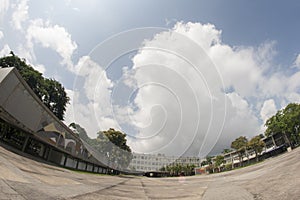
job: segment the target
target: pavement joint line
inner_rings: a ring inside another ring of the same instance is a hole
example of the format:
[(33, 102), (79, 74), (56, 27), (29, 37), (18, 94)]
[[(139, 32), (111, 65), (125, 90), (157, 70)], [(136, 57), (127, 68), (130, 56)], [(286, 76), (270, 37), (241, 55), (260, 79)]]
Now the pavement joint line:
[(16, 191), (9, 183), (8, 184), (6, 180), (2, 179), (3, 182), (11, 189), (16, 192), (16, 195), (20, 196), (25, 200), (28, 198), (24, 198), (26, 197), (21, 194), (17, 192), (19, 191)]
[(74, 196), (69, 199), (72, 199), (82, 197), (93, 194), (94, 193), (98, 193), (104, 190), (112, 189), (113, 188), (119, 186), (117, 185), (121, 185), (130, 180), (128, 177), (127, 179), (116, 184), (110, 185), (106, 187), (104, 187), (99, 190), (94, 191), (78, 195)]
[(142, 179), (140, 179), (140, 182), (142, 186), (144, 194), (145, 194), (146, 199), (149, 199), (149, 197), (146, 190), (145, 185)]

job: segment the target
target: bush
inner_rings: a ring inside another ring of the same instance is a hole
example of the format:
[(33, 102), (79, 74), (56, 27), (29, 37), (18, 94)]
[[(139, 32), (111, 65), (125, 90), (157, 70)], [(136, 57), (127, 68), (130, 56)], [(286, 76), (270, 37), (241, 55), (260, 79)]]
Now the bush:
[(232, 164), (230, 163), (231, 164), (226, 164), (225, 166), (225, 170), (228, 171), (232, 170)]

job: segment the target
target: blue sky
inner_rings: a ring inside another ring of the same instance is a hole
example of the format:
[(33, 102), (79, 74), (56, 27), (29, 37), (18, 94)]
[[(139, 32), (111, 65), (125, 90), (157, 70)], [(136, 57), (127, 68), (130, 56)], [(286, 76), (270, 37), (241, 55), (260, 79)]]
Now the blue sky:
[[(130, 146), (137, 152), (197, 155), (203, 156), (211, 151), (215, 153), (228, 146), (235, 137), (242, 135), (251, 137), (264, 131), (263, 123), (270, 116), (290, 102), (299, 102), (300, 34), (299, 18), (300, 3), (296, 1), (246, 1), (242, 0), (216, 1), (141, 1), (137, 0), (125, 1), (76, 1), (70, 0), (60, 1), (0, 0), (0, 56), (7, 55), (11, 49), (19, 56), (24, 58), (47, 77), (52, 77), (63, 83), (72, 99), (66, 115), (66, 123), (76, 121), (88, 130), (90, 136), (95, 137), (97, 131), (114, 127), (127, 133)], [(169, 52), (176, 53), (196, 64), (195, 69)], [(198, 70), (202, 76), (195, 76), (195, 72), (190, 75), (190, 70)], [(204, 60), (210, 60), (205, 63), (200, 63)], [(190, 48), (184, 49), (188, 43)]]

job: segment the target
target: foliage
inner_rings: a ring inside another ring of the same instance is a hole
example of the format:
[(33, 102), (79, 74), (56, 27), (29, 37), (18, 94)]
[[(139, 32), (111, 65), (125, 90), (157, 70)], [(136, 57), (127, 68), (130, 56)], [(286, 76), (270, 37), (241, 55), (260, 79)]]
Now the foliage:
[(220, 167), (221, 165), (225, 163), (224, 156), (220, 155), (217, 155), (215, 159), (215, 165), (216, 167)]
[(241, 136), (237, 138), (231, 143), (231, 148), (235, 149), (238, 153), (239, 154), (240, 166), (242, 163), (243, 155), (244, 155), (246, 150), (248, 141), (246, 137), (245, 136)]
[(166, 172), (166, 167), (164, 166), (160, 168), (160, 171), (164, 172), (165, 170)]
[(261, 140), (261, 136), (259, 135), (254, 137), (248, 142), (248, 147), (253, 150), (254, 150), (256, 157), (257, 162), (258, 160), (258, 153), (259, 155), (262, 151), (265, 145), (265, 143)]
[(214, 157), (210, 156), (207, 156), (206, 159), (208, 165), (211, 165), (212, 163), (212, 158)]
[(212, 156), (208, 156), (205, 158), (206, 159), (202, 161), (200, 165), (202, 166), (200, 167), (206, 166), (206, 168), (209, 172), (210, 173), (214, 172), (213, 171), (213, 162), (212, 161), (213, 157)]
[(43, 77), (42, 74), (34, 69), (30, 65), (26, 64), (25, 60), (22, 60), (11, 52), (10, 56), (0, 58), (0, 65), (2, 68), (11, 67), (15, 67), (30, 87), (39, 98), (60, 120), (64, 120), (64, 113), (66, 110), (66, 106), (69, 101), (69, 98), (66, 93), (64, 87), (60, 83), (53, 79), (48, 79)]
[(126, 144), (127, 140), (126, 139), (126, 134), (123, 133), (119, 131), (117, 131), (112, 128), (108, 129), (110, 130), (104, 131), (103, 131), (101, 135), (101, 132), (98, 132), (98, 138), (103, 138), (103, 134), (102, 136), (103, 133), (109, 140), (111, 142), (123, 150), (130, 152), (132, 152), (131, 151), (130, 147)]
[(300, 104), (296, 103), (289, 103), (284, 109), (277, 111), (278, 112), (266, 121), (265, 125), (267, 128), (265, 132), (265, 136), (270, 136), (274, 134), (279, 133), (283, 134), (284, 137), (287, 143), (292, 147), (299, 145), (300, 141), (299, 131), (300, 127)]
[(162, 171), (166, 171), (170, 173), (170, 175), (175, 176), (184, 175), (191, 176), (189, 175), (194, 175), (194, 170), (196, 166), (193, 163), (192, 165), (188, 164), (184, 165), (186, 164), (177, 163), (173, 163), (169, 165), (160, 169)]
[(208, 165), (208, 164), (207, 160), (203, 160), (200, 165), (203, 166)]
[(232, 164), (230, 163), (225, 165), (225, 170), (227, 171), (232, 170)]
[(113, 168), (117, 169), (118, 168), (126, 168), (129, 164), (132, 158), (131, 150), (130, 148), (126, 143), (126, 134), (123, 133), (119, 131), (117, 131), (111, 128), (107, 131), (99, 131), (98, 134), (97, 138), (93, 139), (89, 138), (84, 128), (82, 128), (79, 124), (73, 123), (72, 122), (69, 126), (76, 130), (78, 135), (82, 139), (86, 142), (102, 155), (107, 161), (107, 164)]
[(247, 138), (245, 136), (241, 136), (237, 138), (231, 143), (231, 148), (236, 149), (234, 150), (238, 150), (245, 149), (247, 144)]
[(131, 148), (127, 145), (126, 134), (123, 133), (112, 128), (108, 129), (110, 130), (104, 131), (99, 131), (96, 140), (98, 144), (101, 144), (101, 146), (97, 145), (99, 150), (100, 148), (103, 153), (107, 153), (108, 159), (112, 167), (117, 168), (119, 167), (126, 168), (129, 164), (132, 159)]
[(45, 91), (46, 91), (44, 95), (42, 96), (42, 100), (45, 105), (61, 120), (65, 119), (64, 118), (64, 113), (66, 110), (66, 106), (69, 101), (69, 97), (67, 95), (63, 86), (57, 81), (53, 79), (44, 79), (44, 80), (43, 84), (41, 84)]
[(232, 149), (225, 149), (221, 152), (224, 154), (225, 154), (229, 153), (233, 151)]

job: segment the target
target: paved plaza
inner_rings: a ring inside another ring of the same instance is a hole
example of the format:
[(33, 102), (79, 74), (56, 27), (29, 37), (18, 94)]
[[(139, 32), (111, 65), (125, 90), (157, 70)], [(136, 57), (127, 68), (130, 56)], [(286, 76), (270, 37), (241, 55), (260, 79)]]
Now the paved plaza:
[(0, 199), (24, 200), (64, 199), (72, 199), (76, 200), (87, 199), (191, 199), (226, 199), (230, 200), (239, 199), (252, 199), (259, 200), (263, 199), (282, 200), (300, 199), (300, 148), (270, 159), (258, 164), (241, 169), (218, 174), (187, 177), (165, 178), (152, 178), (128, 176), (112, 176), (81, 173), (42, 163), (18, 155), (7, 150), (0, 146)]

